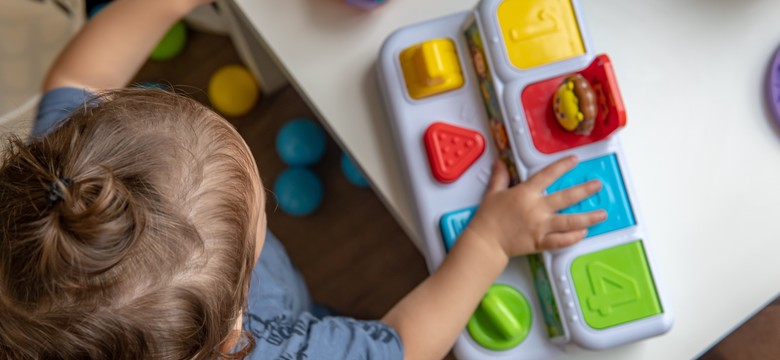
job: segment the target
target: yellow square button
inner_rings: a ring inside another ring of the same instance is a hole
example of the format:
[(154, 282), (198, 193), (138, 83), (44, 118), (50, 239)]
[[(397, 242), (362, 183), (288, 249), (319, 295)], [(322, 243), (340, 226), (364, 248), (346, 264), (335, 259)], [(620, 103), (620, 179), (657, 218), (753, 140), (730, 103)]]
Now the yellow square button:
[(411, 97), (415, 99), (420, 99), (460, 88), (464, 82), (455, 44), (452, 40), (444, 38), (430, 40), (410, 47), (401, 52), (400, 61), (407, 89)]
[(497, 15), (510, 62), (517, 68), (526, 69), (562, 60), (584, 54), (584, 47), (580, 32), (571, 1), (567, 0), (506, 0), (498, 6)]

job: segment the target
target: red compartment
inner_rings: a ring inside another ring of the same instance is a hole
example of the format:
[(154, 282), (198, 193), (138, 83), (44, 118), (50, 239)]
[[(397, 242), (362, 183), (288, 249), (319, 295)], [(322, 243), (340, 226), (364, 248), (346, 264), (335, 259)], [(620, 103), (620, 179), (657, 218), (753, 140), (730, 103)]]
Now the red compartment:
[(569, 74), (535, 83), (528, 86), (522, 92), (521, 99), (534, 145), (542, 153), (549, 154), (602, 140), (626, 124), (626, 115), (611, 63), (607, 55), (602, 54), (596, 57), (590, 65), (579, 73), (589, 81), (596, 92), (598, 101), (598, 113), (593, 130), (589, 135), (582, 135), (564, 130), (557, 121), (553, 112), (552, 102), (555, 92)]

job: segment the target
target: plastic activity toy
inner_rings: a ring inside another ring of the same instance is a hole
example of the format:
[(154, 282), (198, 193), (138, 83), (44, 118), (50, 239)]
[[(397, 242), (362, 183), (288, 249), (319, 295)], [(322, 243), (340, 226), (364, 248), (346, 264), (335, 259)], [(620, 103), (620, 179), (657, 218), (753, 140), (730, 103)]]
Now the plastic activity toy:
[(161, 61), (171, 59), (179, 54), (184, 48), (187, 38), (187, 31), (186, 27), (182, 21), (179, 21), (174, 24), (164, 36), (150, 55), (150, 59)]
[(309, 169), (301, 167), (292, 167), (281, 173), (274, 183), (274, 193), (276, 197), (280, 208), (286, 213), (295, 216), (305, 216), (310, 214), (316, 210), (320, 205), (322, 201), (324, 192), (322, 183), (318, 176)]
[(608, 348), (663, 334), (671, 328), (672, 316), (652, 251), (653, 238), (649, 238), (630, 177), (618, 132), (626, 123), (626, 115), (610, 58), (594, 52), (578, 0), (481, 0), (474, 10), (401, 28), (386, 40), (378, 61), (379, 81), (415, 213), (416, 227), (422, 236), (429, 269), (437, 268), (476, 210), (489, 179), (492, 160), (499, 157), (508, 167), (515, 185), (560, 158), (575, 154), (581, 162), (547, 189), (549, 194), (595, 178), (601, 180), (603, 190), (561, 213), (576, 213), (599, 209), (607, 210), (608, 220), (589, 229), (587, 238), (572, 247), (514, 259), (484, 297), (453, 349), (459, 359), (550, 359), (565, 354), (565, 343), (592, 349)]
[(315, 122), (309, 119), (303, 118), (297, 118), (286, 123), (277, 134), (276, 139), (276, 149), (282, 161), (288, 165), (293, 166), (301, 166), (312, 165), (321, 159), (325, 153), (326, 145), (326, 136), (324, 130)]
[(259, 98), (259, 89), (254, 77), (245, 67), (238, 65), (228, 65), (221, 68), (214, 73), (211, 78), (208, 85), (208, 96), (210, 101), (215, 109), (224, 115), (228, 116), (237, 117), (247, 114), (255, 105)]
[(768, 95), (769, 104), (776, 123), (780, 127), (780, 50), (779, 48), (774, 57), (769, 73), (769, 78), (767, 83), (768, 87), (767, 91)]
[(349, 182), (356, 186), (363, 188), (367, 188), (369, 185), (369, 183), (362, 172), (350, 157), (346, 153), (342, 153), (340, 161), (340, 166), (343, 173)]

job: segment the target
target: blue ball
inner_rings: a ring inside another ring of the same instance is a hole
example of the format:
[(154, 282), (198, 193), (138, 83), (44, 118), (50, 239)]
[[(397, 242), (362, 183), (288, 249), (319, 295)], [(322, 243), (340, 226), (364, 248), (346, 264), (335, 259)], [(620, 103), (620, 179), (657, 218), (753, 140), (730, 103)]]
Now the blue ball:
[(89, 20), (93, 17), (103, 9), (109, 4), (108, 2), (104, 2), (98, 4), (91, 8), (87, 16)]
[(341, 160), (341, 167), (342, 171), (349, 182), (359, 187), (363, 187), (364, 188), (369, 186), (369, 184), (363, 173), (346, 153), (342, 153)]
[(298, 167), (294, 167), (283, 171), (276, 180), (274, 186), (274, 192), (281, 210), (290, 215), (295, 216), (304, 216), (310, 214), (316, 210), (322, 202), (323, 196), (323, 186), (318, 176), (308, 169)]
[(310, 165), (314, 164), (322, 158), (326, 147), (326, 138), (324, 130), (315, 122), (309, 119), (303, 118), (296, 118), (284, 125), (276, 136), (276, 148), (279, 155), (283, 162), (291, 166)]
[(166, 91), (170, 91), (171, 89), (169, 85), (154, 81), (147, 81), (136, 84), (136, 87), (146, 89), (156, 89)]

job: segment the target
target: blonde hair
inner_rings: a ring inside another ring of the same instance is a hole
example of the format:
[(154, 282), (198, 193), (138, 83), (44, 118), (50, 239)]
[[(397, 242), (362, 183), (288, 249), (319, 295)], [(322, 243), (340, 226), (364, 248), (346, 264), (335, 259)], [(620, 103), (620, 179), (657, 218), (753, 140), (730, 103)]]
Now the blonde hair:
[[(231, 357), (219, 352), (221, 342), (228, 337), (246, 300), (250, 274), (254, 265), (255, 239), (262, 200), (256, 166), (246, 144), (226, 121), (193, 100), (162, 91), (124, 90), (102, 94), (69, 117), (60, 127), (41, 138), (25, 142), (15, 137), (9, 140), (0, 165), (0, 353), (11, 358), (153, 358), (169, 359)], [(250, 337), (244, 352), (250, 351), (254, 343)]]

